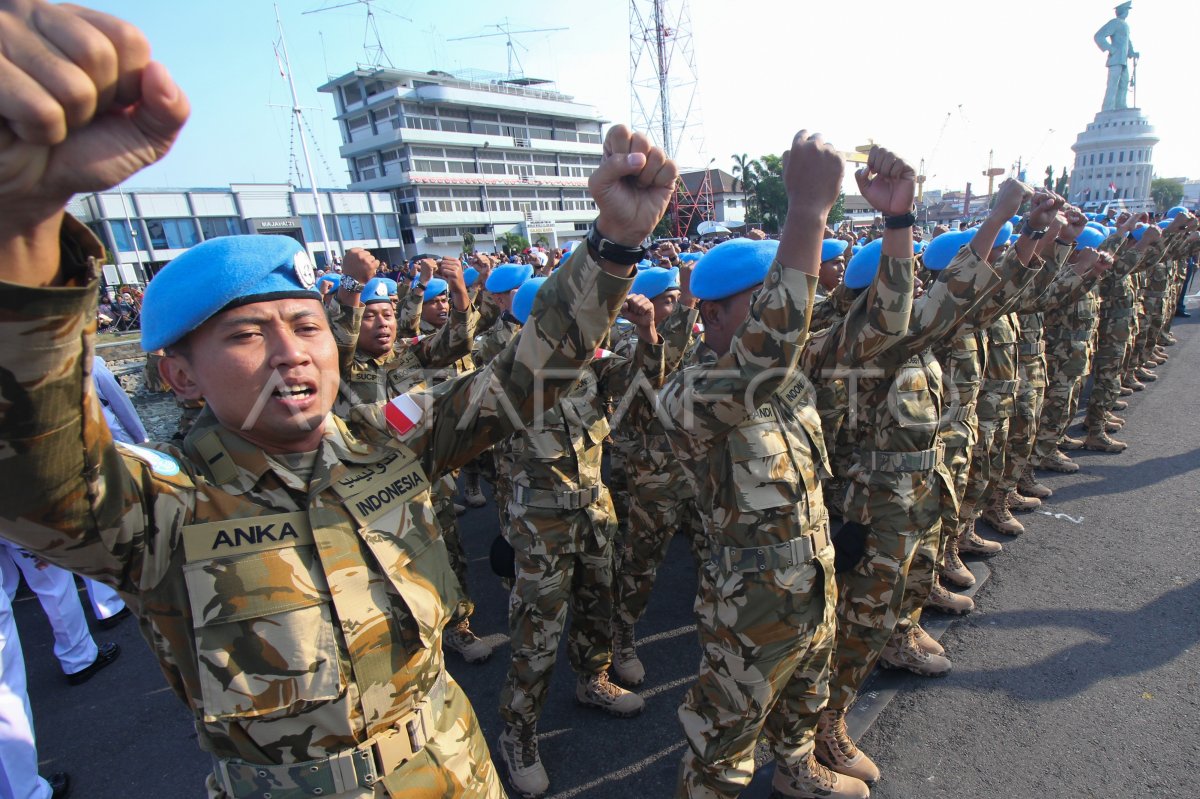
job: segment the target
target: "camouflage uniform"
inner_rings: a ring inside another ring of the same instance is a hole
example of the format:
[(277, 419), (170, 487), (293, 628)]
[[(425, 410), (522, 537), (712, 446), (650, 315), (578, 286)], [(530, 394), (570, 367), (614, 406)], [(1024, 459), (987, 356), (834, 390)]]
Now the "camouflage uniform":
[(1099, 310), (1099, 296), (1095, 288), (1100, 276), (1090, 276), (1071, 294), (1047, 305), (1044, 334), (1047, 358), (1047, 385), (1038, 426), (1033, 459), (1036, 465), (1053, 456), (1072, 419), (1079, 404), (1084, 376), (1089, 372), (1092, 346)]
[[(857, 433), (844, 424), (849, 410), (848, 370), (833, 363), (805, 363), (805, 370), (814, 384), (816, 405), (821, 421), (823, 439), (830, 461), (831, 477), (823, 482), (823, 489), (826, 507), (831, 515), (840, 518), (845, 495), (845, 482), (853, 457)], [(810, 328), (813, 350), (835, 355), (833, 348), (822, 348), (817, 343), (817, 339), (825, 335), (825, 331), (840, 321), (848, 311), (857, 293), (840, 284), (827, 295), (817, 294)]]
[[(176, 405), (180, 412), (180, 416), (175, 432), (170, 439), (175, 442), (180, 442), (184, 439), (205, 406), (204, 399), (182, 399), (177, 395), (173, 395)], [(159, 393), (171, 392), (172, 390), (161, 377), (158, 365), (163, 356), (154, 352), (146, 353), (146, 361), (143, 372), (145, 385), (148, 391)]]
[[(615, 558), (614, 619), (620, 625), (633, 626), (642, 617), (648, 602), (659, 566), (665, 557), (672, 535), (680, 531), (688, 532), (698, 564), (707, 556), (706, 543), (696, 507), (693, 489), (671, 449), (655, 395), (649, 397), (644, 390), (619, 400), (613, 422), (613, 466), (620, 459), (626, 467), (629, 516), (626, 529), (619, 533)], [(675, 372), (696, 341), (693, 334), (698, 312), (680, 304), (674, 313), (657, 327), (663, 339), (666, 374)], [(630, 358), (638, 339), (627, 338), (617, 353)]]
[(612, 657), (612, 545), (616, 527), (611, 500), (600, 476), (602, 445), (610, 430), (604, 409), (607, 397), (624, 392), (636, 372), (654, 388), (662, 384), (663, 347), (640, 341), (631, 360), (604, 352), (560, 402), (495, 448), (500, 479), (509, 482), (502, 491), (507, 500), (505, 537), (515, 552), (516, 579), (508, 602), (512, 662), (500, 695), (500, 716), (519, 731), (534, 727), (545, 699), (569, 606), (572, 613), (567, 649), (572, 667), (582, 677), (606, 672)]
[[(0, 293), (0, 367), (7, 399), (0, 417), (0, 480), (29, 489), (0, 495), (4, 535), (41, 558), (114, 587), (135, 614), (169, 684), (193, 714), (200, 745), (215, 758), (207, 786), (210, 799), (271, 795), (276, 799), (337, 798), (504, 796), (466, 695), (444, 669), (439, 639), (458, 590), (429, 502), (428, 479), (456, 466), (514, 429), (505, 406), (527, 419), (534, 415), (534, 372), (554, 368), (553, 375), (586, 365), (631, 282), (609, 276), (581, 257), (544, 287), (529, 331), (484, 373), (410, 395), (423, 412), (422, 422), (397, 442), (375, 406), (357, 410), (353, 429), (329, 415), (321, 447), (306, 456), (268, 456), (205, 412), (180, 448), (145, 449), (113, 444), (90, 380), (101, 247), (80, 224), (66, 220), (62, 287), (38, 288), (4, 284)], [(574, 380), (551, 378), (551, 394), (568, 389)]]

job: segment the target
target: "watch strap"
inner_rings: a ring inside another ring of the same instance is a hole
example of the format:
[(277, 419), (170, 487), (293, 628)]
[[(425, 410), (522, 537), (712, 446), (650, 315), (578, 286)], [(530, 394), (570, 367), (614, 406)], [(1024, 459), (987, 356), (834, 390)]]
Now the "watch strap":
[(586, 240), (588, 244), (598, 255), (603, 260), (620, 265), (631, 266), (644, 259), (648, 251), (647, 247), (641, 246), (631, 247), (614, 242), (605, 238), (594, 222), (588, 232)]

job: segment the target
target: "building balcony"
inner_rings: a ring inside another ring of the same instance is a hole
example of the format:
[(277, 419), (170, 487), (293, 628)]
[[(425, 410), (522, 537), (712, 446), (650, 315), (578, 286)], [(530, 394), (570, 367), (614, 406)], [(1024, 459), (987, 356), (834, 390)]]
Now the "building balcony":
[(362, 137), (343, 144), (338, 151), (343, 158), (350, 158), (379, 150), (392, 148), (400, 144), (405, 144), (496, 149), (578, 155), (603, 155), (603, 144), (542, 139), (517, 139), (511, 136), (426, 130), (410, 128), (385, 128), (376, 134)]

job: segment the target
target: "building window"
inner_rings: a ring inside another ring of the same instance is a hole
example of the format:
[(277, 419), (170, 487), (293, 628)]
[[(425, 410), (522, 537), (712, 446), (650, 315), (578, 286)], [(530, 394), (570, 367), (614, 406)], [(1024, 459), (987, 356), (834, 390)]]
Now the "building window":
[(413, 232), (410, 228), (404, 228), (401, 232), (401, 240), (403, 244), (415, 244), (415, 238)]
[(152, 247), (156, 249), (184, 249), (200, 243), (192, 219), (163, 219), (161, 220), (146, 220), (146, 226)]
[(1109, 151), (1108, 156), (1108, 163), (1110, 164), (1114, 163), (1114, 153)]
[(1124, 151), (1120, 151), (1118, 161), (1120, 163), (1124, 163), (1125, 157), (1125, 153)]
[(369, 215), (356, 214), (352, 215), (338, 215), (337, 220), (342, 240), (362, 240), (375, 238)]
[(343, 102), (347, 105), (363, 102), (363, 95), (359, 84), (349, 84), (342, 87)]
[(358, 180), (370, 180), (379, 176), (375, 155), (370, 155), (359, 157), (354, 159), (355, 168), (358, 173)]
[(381, 231), (381, 237), (388, 239), (399, 239), (399, 229), (397, 220), (395, 215), (391, 214), (385, 215), (376, 215), (377, 228)]
[(204, 217), (199, 220), (202, 235), (205, 240), (226, 236), (243, 234), (241, 222), (237, 217)]
[[(120, 252), (135, 252), (137, 248), (133, 245), (137, 237), (131, 236), (129, 224), (123, 220), (111, 220), (110, 225), (113, 234), (114, 242)], [(138, 230), (134, 221), (134, 231)]]

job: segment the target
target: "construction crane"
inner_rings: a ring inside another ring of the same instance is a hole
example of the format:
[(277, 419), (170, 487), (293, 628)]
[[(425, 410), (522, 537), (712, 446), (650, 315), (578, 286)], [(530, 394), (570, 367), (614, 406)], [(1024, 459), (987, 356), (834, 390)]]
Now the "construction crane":
[[(507, 51), (507, 78), (511, 80), (518, 77), (524, 77), (524, 71), (516, 50), (517, 46), (527, 51), (526, 46), (514, 41), (514, 36), (546, 32), (556, 32), (569, 30), (565, 27), (535, 29), (513, 30), (507, 18), (503, 24), (485, 26), (491, 28), (496, 28), (498, 32), (470, 36), (451, 38), (446, 41), (462, 41), (505, 36)], [(518, 72), (514, 72), (513, 66), (515, 61)]]
[[(384, 48), (374, 12), (373, 5), (379, 0), (348, 0), (348, 1), (303, 12), (304, 15), (325, 12), (348, 7), (365, 6), (367, 11), (363, 45), (368, 65), (374, 67), (381, 67), (383, 62), (394, 69), (394, 65)], [(409, 22), (414, 20), (383, 8), (378, 10)]]
[(993, 193), (994, 183), (995, 178), (1005, 174), (1006, 170), (1000, 167), (993, 167), (994, 151), (989, 150), (988, 169), (981, 174), (988, 179), (988, 193), (989, 201)]

